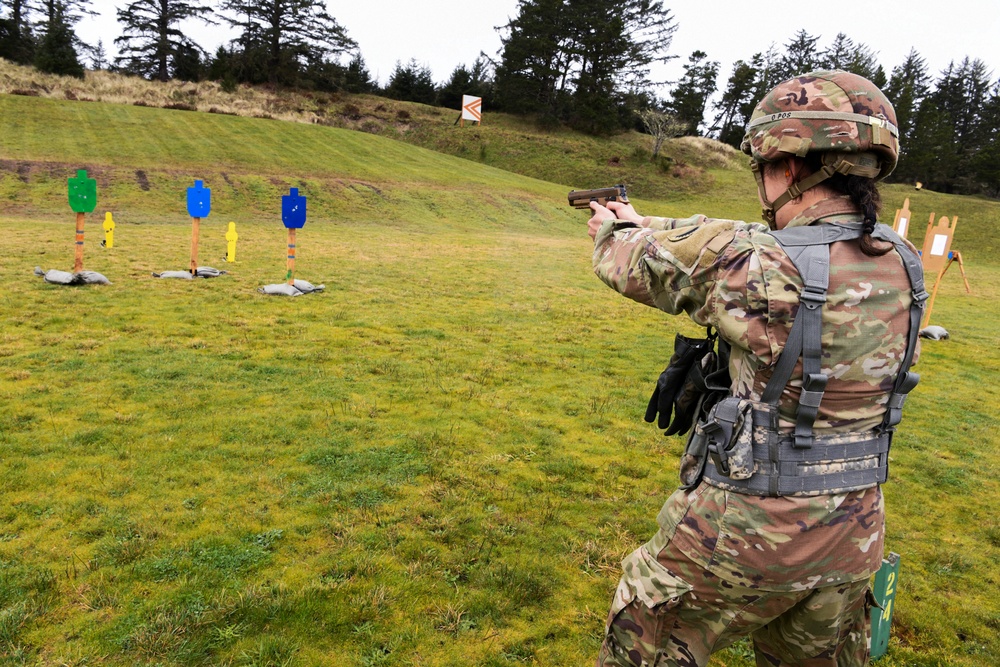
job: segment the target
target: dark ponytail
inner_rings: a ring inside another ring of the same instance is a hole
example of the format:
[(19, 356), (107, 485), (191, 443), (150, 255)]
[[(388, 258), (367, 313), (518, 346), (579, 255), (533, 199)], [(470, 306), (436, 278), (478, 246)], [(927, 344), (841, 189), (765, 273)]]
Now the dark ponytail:
[[(872, 237), (882, 205), (881, 195), (877, 184), (874, 179), (858, 176), (835, 173), (823, 183), (836, 191), (847, 195), (864, 216), (863, 235), (860, 240), (860, 248), (865, 255), (875, 257), (884, 255), (892, 249), (892, 245), (878, 241)], [(817, 156), (810, 155), (810, 159), (806, 164), (814, 171), (818, 170), (823, 166)]]
[[(877, 217), (882, 205), (880, 192), (876, 183), (873, 179), (849, 175), (841, 177), (842, 183), (842, 190), (862, 212), (864, 216), (863, 230), (864, 234), (860, 240), (860, 248), (865, 255), (874, 257), (883, 256), (892, 249), (892, 244), (882, 243), (872, 238), (871, 234), (874, 232), (877, 221)], [(835, 183), (834, 187), (838, 187), (841, 183)]]

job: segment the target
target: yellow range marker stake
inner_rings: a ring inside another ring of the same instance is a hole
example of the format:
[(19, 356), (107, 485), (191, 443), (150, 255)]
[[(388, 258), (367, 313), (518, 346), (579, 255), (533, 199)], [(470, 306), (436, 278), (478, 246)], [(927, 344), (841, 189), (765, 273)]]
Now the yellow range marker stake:
[(286, 276), (288, 285), (294, 285), (295, 256), (296, 254), (296, 228), (288, 228), (287, 257), (287, 274)]

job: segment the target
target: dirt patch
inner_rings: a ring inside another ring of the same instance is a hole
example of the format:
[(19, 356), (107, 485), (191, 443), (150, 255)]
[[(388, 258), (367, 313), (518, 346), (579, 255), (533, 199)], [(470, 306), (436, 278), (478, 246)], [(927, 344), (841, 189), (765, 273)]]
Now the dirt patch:
[(143, 170), (136, 170), (135, 173), (136, 180), (139, 186), (142, 191), (147, 192), (150, 190), (150, 184), (148, 178), (146, 174)]
[(232, 180), (231, 180), (226, 172), (221, 172), (221, 174), (220, 174), (223, 179), (231, 188), (235, 188), (235, 186)]

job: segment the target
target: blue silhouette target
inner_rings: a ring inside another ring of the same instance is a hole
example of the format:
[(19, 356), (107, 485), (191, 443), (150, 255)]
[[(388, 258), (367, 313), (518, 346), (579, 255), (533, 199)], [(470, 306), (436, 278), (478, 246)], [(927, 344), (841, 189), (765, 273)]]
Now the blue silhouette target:
[(194, 187), (187, 188), (187, 207), (190, 216), (194, 218), (205, 218), (210, 214), (211, 206), (211, 198), (210, 200), (211, 189), (203, 187), (203, 181), (199, 180), (194, 180)]
[(303, 227), (306, 221), (306, 197), (298, 195), (298, 188), (290, 188), (290, 194), (282, 196), (282, 220), (285, 227), (289, 229), (299, 229)]

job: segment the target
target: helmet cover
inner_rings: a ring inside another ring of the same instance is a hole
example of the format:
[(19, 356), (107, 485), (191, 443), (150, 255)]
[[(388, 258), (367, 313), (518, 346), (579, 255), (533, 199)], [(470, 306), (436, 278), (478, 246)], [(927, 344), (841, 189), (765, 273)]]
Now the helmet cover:
[(841, 70), (809, 72), (780, 83), (756, 105), (740, 148), (757, 163), (775, 162), (788, 157), (803, 157), (809, 153), (820, 152), (848, 154), (875, 153), (880, 163), (876, 180), (884, 179), (896, 166), (899, 150), (896, 114), (890, 101), (875, 84), (861, 76)]

